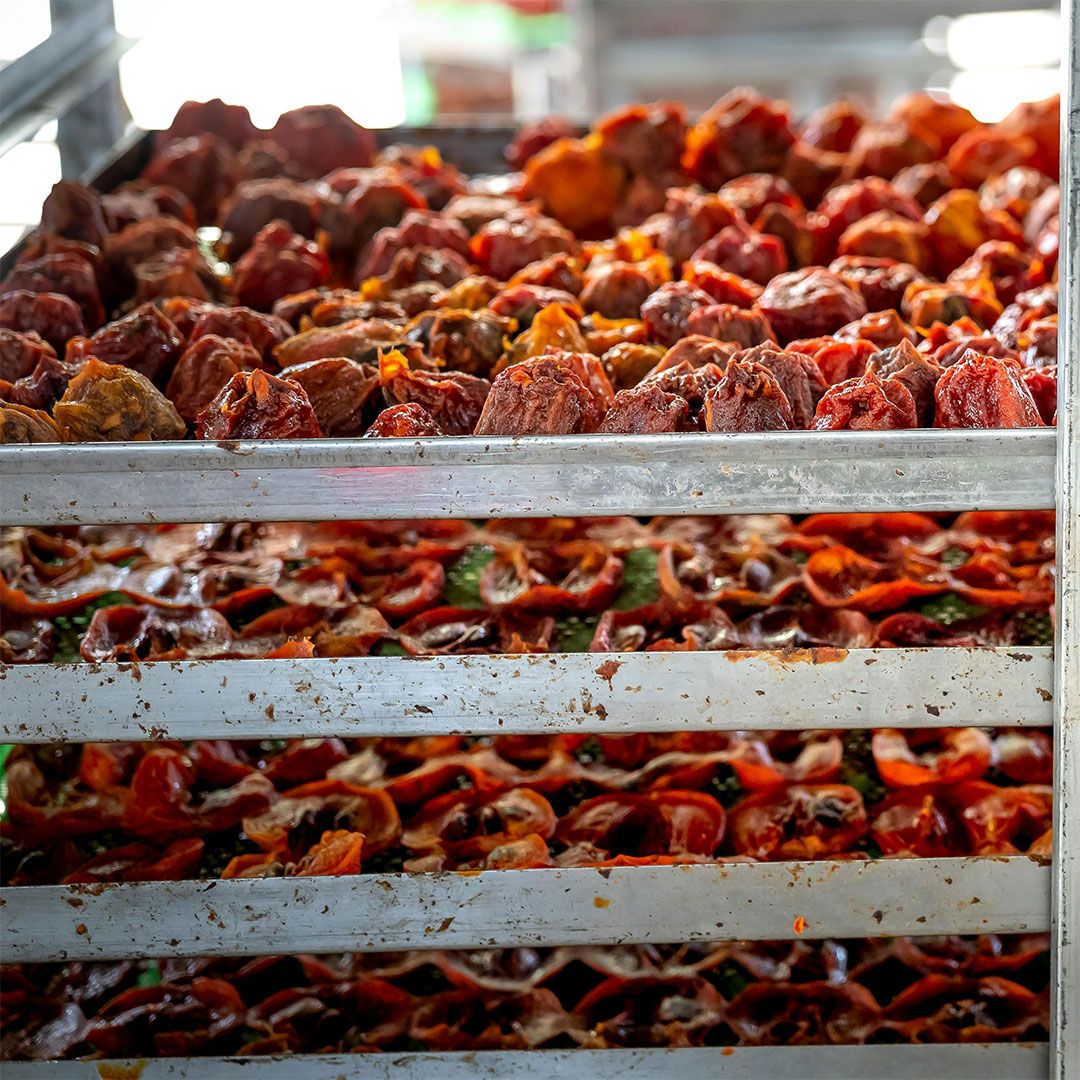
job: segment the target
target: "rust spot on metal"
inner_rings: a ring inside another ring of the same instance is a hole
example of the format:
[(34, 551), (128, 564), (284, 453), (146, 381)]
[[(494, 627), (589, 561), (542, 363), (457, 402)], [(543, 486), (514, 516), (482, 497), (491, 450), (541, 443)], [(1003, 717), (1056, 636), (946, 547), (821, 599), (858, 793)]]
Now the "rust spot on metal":
[(87, 926), (82, 923), (78, 923), (75, 928), (77, 935), (82, 936), (87, 935), (88, 931)]
[(274, 705), (270, 703), (265, 710), (265, 714), (269, 720), (273, 720), (275, 713)]
[(96, 1065), (97, 1074), (100, 1080), (140, 1080), (149, 1061), (144, 1059), (129, 1064), (114, 1062), (101, 1062)]
[(117, 883), (96, 882), (90, 883), (72, 884), (67, 886), (68, 892), (78, 895), (100, 896), (110, 889), (116, 889)]
[(65, 902), (74, 909), (80, 908), (85, 905), (83, 900), (76, 897), (65, 897)]
[(782, 671), (796, 663), (808, 663), (814, 665), (842, 662), (850, 655), (847, 649), (832, 647), (817, 647), (815, 648), (795, 648), (780, 650), (726, 650), (721, 654), (730, 662), (736, 663), (748, 659), (758, 659)]
[(593, 903), (595, 908), (601, 909), (605, 909), (610, 906), (612, 902), (611, 900), (598, 895), (594, 897)]
[(612, 684), (612, 679), (622, 665), (622, 662), (614, 659), (608, 659), (603, 662), (595, 669), (595, 673), (604, 680), (608, 682), (610, 689)]

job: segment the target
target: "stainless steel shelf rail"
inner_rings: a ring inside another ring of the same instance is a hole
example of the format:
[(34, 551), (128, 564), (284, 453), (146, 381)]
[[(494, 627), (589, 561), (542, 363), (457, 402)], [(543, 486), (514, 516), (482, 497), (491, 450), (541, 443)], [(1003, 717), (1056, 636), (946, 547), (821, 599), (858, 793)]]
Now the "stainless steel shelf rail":
[(104, 960), (140, 957), (389, 951), (423, 948), (466, 948), (876, 936), (1036, 932), (1049, 930), (1049, 867), (1024, 856), (1005, 858), (896, 859), (515, 870), (429, 874), (364, 874), (352, 877), (247, 879), (28, 887), (5, 889), (1, 938), (8, 961)]
[(137, 1077), (141, 1080), (243, 1080), (254, 1075), (261, 1080), (444, 1080), (539, 1080), (641, 1080), (646, 1077), (679, 1080), (830, 1080), (857, 1076), (861, 1080), (896, 1080), (907, 1077), (931, 1077), (935, 1080), (971, 1080), (975, 1077), (999, 1076), (1011, 1080), (1046, 1080), (1049, 1058), (1045, 1045), (957, 1044), (937, 1046), (921, 1045), (898, 1047), (891, 1045), (689, 1049), (490, 1051), (471, 1053), (337, 1054), (264, 1057), (130, 1059), (108, 1062), (5, 1062), (5, 1080), (98, 1080), (102, 1077)]
[[(568, 729), (609, 734), (670, 731), (955, 726), (1050, 727), (1053, 716), (1052, 649), (1032, 648), (829, 649), (695, 653), (553, 654), (324, 659), (187, 661), (114, 664), (25, 665), (0, 669), (0, 740), (17, 742), (362, 736), (413, 736), (447, 734), (554, 734)], [(72, 702), (92, 702), (94, 708), (72, 712)]]
[[(365, 518), (1044, 508), (1058, 507), (1059, 571), (1053, 687), (1045, 650), (910, 650), (797, 658), (780, 654), (466, 658), (84, 666), (7, 670), (0, 691), (4, 737), (27, 741), (220, 736), (294, 735), (697, 728), (1046, 723), (1052, 708), (1056, 727), (1056, 837), (1053, 869), (1026, 858), (712, 865), (196, 882), (5, 889), (1, 895), (5, 957), (30, 960), (213, 953), (741, 938), (1055, 930), (1053, 1028), (1049, 1049), (1038, 1046), (886, 1046), (340, 1057), (333, 1054), (250, 1060), (261, 1076), (451, 1077), (470, 1075), (596, 1077), (973, 1076), (1080, 1078), (1080, 494), (1080, 47), (1076, 0), (1070, 0), (1066, 95), (1062, 129), (1063, 192), (1059, 423), (1054, 431), (715, 435), (502, 439), (2, 448), (0, 518), (9, 525), (220, 520), (335, 520)], [(234, 1076), (244, 1061), (177, 1059), (137, 1063), (142, 1077)], [(94, 1076), (124, 1063), (6, 1063), (13, 1078)]]
[(876, 510), (1029, 509), (1053, 505), (1054, 432), (1034, 429), (1013, 431), (795, 432), (726, 435), (584, 436), (394, 440), (295, 440), (267, 443), (176, 443), (0, 447), (0, 520), (9, 525), (97, 524), (126, 518), (142, 522), (349, 520), (372, 518), (512, 517), (791, 512), (855, 512)]

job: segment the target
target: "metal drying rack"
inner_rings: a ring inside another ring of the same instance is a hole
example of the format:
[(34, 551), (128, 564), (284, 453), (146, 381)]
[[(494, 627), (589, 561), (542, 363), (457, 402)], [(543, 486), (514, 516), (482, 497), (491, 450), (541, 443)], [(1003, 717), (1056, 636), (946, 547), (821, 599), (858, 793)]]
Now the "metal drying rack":
[(207, 955), (944, 934), (1054, 932), (1051, 1043), (480, 1052), (4, 1063), (10, 1080), (138, 1075), (144, 1080), (220, 1076), (454, 1079), (465, 1076), (607, 1078), (863, 1078), (1000, 1076), (1068, 1080), (1080, 1078), (1080, 371), (1080, 59), (1076, 0), (1071, 1), (1063, 115), (1060, 394), (1057, 430), (613, 437), (42, 446), (0, 448), (0, 520), (9, 525), (374, 518), (1058, 508), (1058, 575), (1055, 649), (900, 649), (615, 655), (600, 668), (589, 654), (74, 664), (0, 667), (0, 738), (20, 742), (164, 739), (643, 731), (963, 725), (1056, 727), (1054, 865), (1023, 857), (512, 870), (470, 873), (24, 887), (0, 889), (2, 959), (29, 962)]

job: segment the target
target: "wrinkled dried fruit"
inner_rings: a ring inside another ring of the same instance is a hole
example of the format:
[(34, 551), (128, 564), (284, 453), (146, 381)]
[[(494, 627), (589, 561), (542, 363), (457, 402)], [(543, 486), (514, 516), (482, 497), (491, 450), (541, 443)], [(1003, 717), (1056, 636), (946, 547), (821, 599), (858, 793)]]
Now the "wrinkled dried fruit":
[(705, 395), (704, 420), (705, 430), (712, 432), (759, 432), (791, 429), (794, 425), (791, 409), (784, 391), (769, 370), (756, 363), (731, 360), (719, 383)]
[(1044, 426), (1037, 405), (1022, 377), (1022, 370), (1017, 362), (993, 358), (970, 350), (954, 365), (944, 372), (935, 389), (936, 408), (934, 426), (941, 428), (1008, 428)]
[(0, 444), (24, 444), (57, 442), (61, 441), (59, 431), (51, 416), (46, 412), (17, 404), (0, 401)]
[(143, 375), (125, 366), (108, 364), (91, 357), (68, 385), (63, 397), (54, 405), (54, 416), (63, 440), (75, 442), (134, 441), (182, 439), (187, 431), (186, 426), (170, 401)]
[(254, 439), (321, 438), (322, 434), (314, 411), (302, 386), (288, 378), (278, 378), (260, 370), (235, 374), (199, 416), (196, 438), (217, 440)]
[(541, 356), (514, 365), (503, 372), (494, 380), (475, 430), (476, 435), (546, 435), (583, 433), (598, 427), (597, 407), (592, 393), (570, 367), (549, 356)]

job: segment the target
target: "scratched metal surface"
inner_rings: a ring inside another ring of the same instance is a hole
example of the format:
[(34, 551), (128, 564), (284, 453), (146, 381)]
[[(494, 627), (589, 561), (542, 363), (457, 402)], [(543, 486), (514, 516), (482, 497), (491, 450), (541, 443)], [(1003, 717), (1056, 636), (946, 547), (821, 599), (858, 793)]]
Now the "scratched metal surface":
[(1064, 0), (1061, 7), (1068, 27), (1068, 48), (1061, 60), (1066, 82), (1062, 113), (1062, 168), (1060, 298), (1058, 385), (1058, 560), (1056, 704), (1054, 886), (1054, 998), (1052, 1004), (1052, 1076), (1057, 1080), (1080, 1080), (1080, 0)]
[(256, 1076), (261, 1080), (423, 1080), (531, 1080), (557, 1077), (563, 1080), (841, 1080), (967, 1080), (994, 1075), (1012, 1080), (1046, 1080), (1048, 1059), (1046, 1044), (998, 1044), (828, 1046), (736, 1048), (486, 1051), (467, 1053), (410, 1053), (140, 1059), (75, 1062), (4, 1062), (4, 1080), (233, 1080)]
[(550, 654), (324, 659), (229, 660), (104, 664), (0, 666), (0, 739), (22, 742), (353, 736), (589, 732), (964, 726), (1050, 726), (1052, 722), (1052, 650), (1048, 648), (922, 648), (918, 649), (831, 649), (678, 653)]
[(371, 518), (682, 514), (1044, 508), (1054, 505), (1054, 432), (1034, 429), (1009, 431), (779, 432), (764, 434), (702, 434), (367, 440), (301, 440), (261, 443), (171, 443), (0, 446), (0, 520), (5, 524), (41, 525), (150, 522), (345, 520)]
[(1027, 856), (951, 859), (692, 864), (669, 866), (509, 870), (469, 872), (18, 887), (0, 889), (0, 935), (6, 961), (105, 960), (132, 957), (191, 956), (558, 945), (1027, 932), (1049, 929), (1050, 869)]

